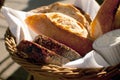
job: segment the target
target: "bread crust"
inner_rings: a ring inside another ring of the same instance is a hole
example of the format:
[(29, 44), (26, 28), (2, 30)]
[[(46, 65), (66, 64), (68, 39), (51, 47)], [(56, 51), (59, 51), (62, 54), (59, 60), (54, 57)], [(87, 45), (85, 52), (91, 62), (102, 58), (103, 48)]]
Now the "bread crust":
[(53, 40), (53, 39), (43, 35), (38, 35), (34, 40), (34, 42), (52, 51), (59, 55), (60, 55), (66, 58), (71, 61), (81, 58), (82, 57), (78, 54), (80, 53), (78, 53), (74, 50), (69, 47), (67, 47), (67, 46), (63, 44), (58, 42), (59, 41)]
[[(75, 50), (82, 56), (83, 56), (88, 52), (92, 50), (92, 42), (93, 44), (92, 40), (91, 40), (87, 37), (88, 35), (87, 30), (83, 27), (78, 30), (80, 30), (80, 34), (76, 34), (72, 32), (68, 31), (70, 30), (66, 30), (62, 28), (61, 29), (62, 25), (57, 25), (57, 22), (56, 24), (52, 22), (50, 18), (48, 17), (43, 13), (44, 14), (40, 13), (42, 14), (39, 14), (35, 15), (37, 14), (27, 17), (25, 21), (26, 21), (27, 25), (33, 30), (39, 34), (43, 34), (53, 39), (57, 40), (57, 41), (66, 45)], [(80, 25), (79, 27), (81, 27)], [(72, 26), (72, 23), (71, 24)]]
[[(101, 6), (94, 20), (92, 21), (89, 32), (90, 32), (91, 37), (95, 40), (96, 39), (102, 35), (110, 31), (115, 29), (115, 24), (117, 23), (114, 24), (116, 12), (117, 12), (117, 8), (119, 7), (120, 1), (120, 0), (113, 0), (115, 1), (111, 0), (105, 0)], [(116, 28), (117, 30), (117, 25)]]
[(44, 6), (31, 10), (31, 12), (38, 13), (46, 13), (55, 12), (59, 12), (69, 16), (75, 19), (79, 22), (84, 26), (87, 28), (89, 27), (89, 24), (91, 21), (90, 17), (83, 11), (82, 10), (77, 8), (72, 4), (67, 4), (59, 2), (56, 2), (47, 6)]
[(32, 63), (37, 65), (50, 64), (60, 65), (61, 67), (61, 65), (66, 63), (70, 61), (68, 59), (61, 56), (52, 51), (48, 50), (48, 49), (41, 46), (33, 42), (25, 40), (23, 40), (18, 44), (17, 48), (19, 52), (18, 56), (19, 56), (27, 60)]

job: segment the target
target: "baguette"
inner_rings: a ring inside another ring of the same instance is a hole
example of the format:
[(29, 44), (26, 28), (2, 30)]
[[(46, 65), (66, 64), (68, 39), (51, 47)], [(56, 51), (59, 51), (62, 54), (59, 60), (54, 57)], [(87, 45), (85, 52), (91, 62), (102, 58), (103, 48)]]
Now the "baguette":
[(61, 56), (52, 51), (48, 50), (48, 49), (41, 46), (33, 42), (25, 40), (23, 40), (18, 44), (17, 48), (20, 53), (19, 55), (18, 53), (19, 56), (25, 59), (34, 64), (39, 65), (49, 64), (53, 64), (61, 66), (61, 65), (66, 63), (70, 61), (68, 59)]
[(44, 6), (31, 10), (31, 12), (38, 13), (46, 13), (55, 12), (59, 12), (69, 16), (75, 19), (83, 25), (83, 26), (88, 27), (91, 20), (90, 17), (86, 16), (88, 17), (84, 17), (87, 15), (83, 12), (85, 11), (81, 11), (83, 10), (77, 8), (73, 5), (71, 4), (67, 4), (59, 2), (56, 2), (47, 6)]
[(25, 20), (25, 21), (28, 26), (29, 27), (34, 31), (39, 34), (43, 34), (49, 37), (58, 41), (59, 42), (64, 44), (78, 52), (81, 56), (83, 56), (88, 52), (92, 50), (92, 45), (93, 41), (89, 39), (89, 35), (86, 28), (79, 22), (73, 18), (64, 14), (57, 12), (52, 12), (50, 13), (38, 13), (31, 15), (28, 16)]
[[(105, 0), (101, 6), (100, 9), (97, 14), (94, 20), (92, 21), (89, 32), (90, 32), (91, 37), (95, 40), (96, 39), (102, 35), (110, 31), (115, 29), (113, 25), (114, 23), (115, 17), (117, 10), (118, 6), (119, 8), (120, 0), (113, 0), (115, 1), (111, 0)], [(119, 21), (118, 22), (119, 24)]]

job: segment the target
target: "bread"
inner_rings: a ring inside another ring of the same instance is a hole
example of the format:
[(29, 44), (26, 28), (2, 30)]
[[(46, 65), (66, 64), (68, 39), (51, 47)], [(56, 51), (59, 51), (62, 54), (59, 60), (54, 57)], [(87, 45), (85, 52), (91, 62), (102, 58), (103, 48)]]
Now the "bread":
[(72, 61), (81, 57), (77, 52), (63, 44), (59, 43), (59, 42), (52, 39), (46, 36), (42, 35), (40, 35), (36, 36), (36, 38), (34, 40), (34, 42), (52, 51), (59, 55), (64, 57), (71, 61)]
[(118, 6), (120, 3), (120, 1), (118, 0), (112, 1), (114, 0), (105, 0), (101, 6), (99, 11), (98, 12), (94, 20), (92, 21), (89, 32), (90, 32), (91, 37), (94, 39), (96, 39), (105, 33), (110, 32), (108, 31), (114, 30), (113, 21), (114, 23), (115, 16)]
[[(83, 25), (83, 26), (88, 27), (89, 25), (90, 19), (91, 18), (87, 16), (82, 10), (77, 8), (71, 4), (67, 4), (59, 2), (56, 2), (47, 6), (44, 6), (31, 10), (31, 12), (38, 13), (46, 13), (55, 12), (59, 12), (69, 16), (75, 19)], [(89, 19), (88, 21), (86, 20)]]
[(92, 50), (92, 42), (93, 44), (92, 40), (90, 40), (88, 36), (89, 36), (89, 35), (85, 27), (79, 22), (73, 18), (62, 13), (56, 12), (52, 12), (50, 13), (37, 13), (33, 15), (29, 16), (25, 19), (26, 24), (33, 30), (37, 33), (39, 34), (43, 34), (53, 39), (57, 40), (57, 41), (66, 45), (75, 50), (82, 56), (83, 56), (88, 52)]
[(113, 25), (113, 29), (120, 29), (120, 5), (119, 8), (117, 10), (114, 21), (112, 27)]
[(32, 63), (37, 65), (50, 64), (60, 65), (61, 67), (61, 65), (66, 63), (70, 61), (68, 59), (61, 56), (52, 51), (48, 50), (48, 49), (41, 46), (33, 42), (25, 40), (23, 40), (18, 44), (17, 48), (20, 53), (19, 55), (18, 53), (19, 56), (27, 60)]

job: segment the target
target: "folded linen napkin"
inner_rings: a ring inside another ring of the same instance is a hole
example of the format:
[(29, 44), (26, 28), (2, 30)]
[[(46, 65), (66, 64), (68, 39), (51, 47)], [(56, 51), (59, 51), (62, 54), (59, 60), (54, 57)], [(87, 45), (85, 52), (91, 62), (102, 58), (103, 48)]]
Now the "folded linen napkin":
[(94, 49), (98, 52), (99, 52), (99, 53), (109, 64), (113, 66), (120, 63), (120, 29), (116, 29), (116, 30), (111, 31), (103, 35), (94, 41), (93, 46)]
[(24, 20), (29, 13), (21, 11), (16, 10), (6, 7), (3, 6), (1, 10), (2, 13), (5, 17), (8, 23), (9, 27), (9, 28), (12, 33), (16, 38), (17, 45), (21, 40), (25, 39), (26, 40), (30, 40), (31, 41), (32, 40), (32, 36), (31, 33), (35, 33), (34, 34), (36, 33), (32, 32), (31, 31), (27, 26), (24, 21)]
[(93, 20), (95, 17), (100, 7), (98, 3), (94, 0), (75, 0), (74, 5), (80, 8), (88, 14), (89, 14), (91, 19)]
[(109, 65), (98, 53), (94, 50), (92, 50), (92, 51), (88, 53), (82, 58), (78, 59), (74, 61), (69, 62), (64, 65), (63, 66), (63, 67), (76, 68), (95, 68), (108, 67)]

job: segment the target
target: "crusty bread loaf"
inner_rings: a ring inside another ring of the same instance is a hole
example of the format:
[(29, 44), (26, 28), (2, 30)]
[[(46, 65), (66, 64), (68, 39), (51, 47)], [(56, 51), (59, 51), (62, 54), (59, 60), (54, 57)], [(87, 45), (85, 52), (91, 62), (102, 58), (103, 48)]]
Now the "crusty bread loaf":
[(88, 26), (89, 28), (90, 17), (87, 16), (82, 10), (77, 8), (71, 4), (67, 4), (59, 2), (56, 2), (47, 6), (43, 6), (33, 10), (30, 10), (35, 13), (46, 13), (55, 12), (59, 12), (74, 18), (75, 19), (79, 22), (84, 26), (87, 28)]
[(114, 29), (115, 29), (113, 25), (114, 23), (116, 13), (119, 3), (120, 5), (120, 0), (114, 0), (116, 1), (110, 0), (105, 0), (101, 6), (100, 9), (97, 14), (95, 18), (92, 22), (90, 28), (90, 30), (89, 31), (92, 38), (95, 39), (104, 34), (105, 33), (106, 33)]
[(70, 48), (65, 45), (58, 42), (59, 41), (54, 40), (51, 38), (44, 35), (39, 35), (35, 37), (34, 42), (52, 51), (59, 55), (64, 57), (71, 61), (75, 60), (79, 58), (80, 58), (82, 57), (78, 54), (80, 53), (78, 53), (74, 50)]
[(50, 64), (60, 65), (61, 67), (61, 65), (66, 63), (70, 61), (68, 59), (61, 56), (57, 54), (52, 51), (51, 51), (46, 48), (42, 47), (42, 46), (30, 41), (24, 40), (23, 40), (18, 44), (17, 48), (20, 54), (18, 54), (19, 56), (27, 60), (32, 63), (37, 65)]
[(62, 43), (70, 47), (80, 53), (80, 55), (84, 56), (85, 54), (91, 50), (92, 50), (92, 42), (88, 37), (88, 33), (85, 27), (79, 22), (73, 18), (62, 13), (56, 12), (53, 12), (49, 13), (38, 13), (27, 17), (25, 21), (30, 28), (36, 32), (36, 33), (41, 34), (41, 33), (47, 36), (52, 38), (53, 39), (57, 40), (57, 41)]

